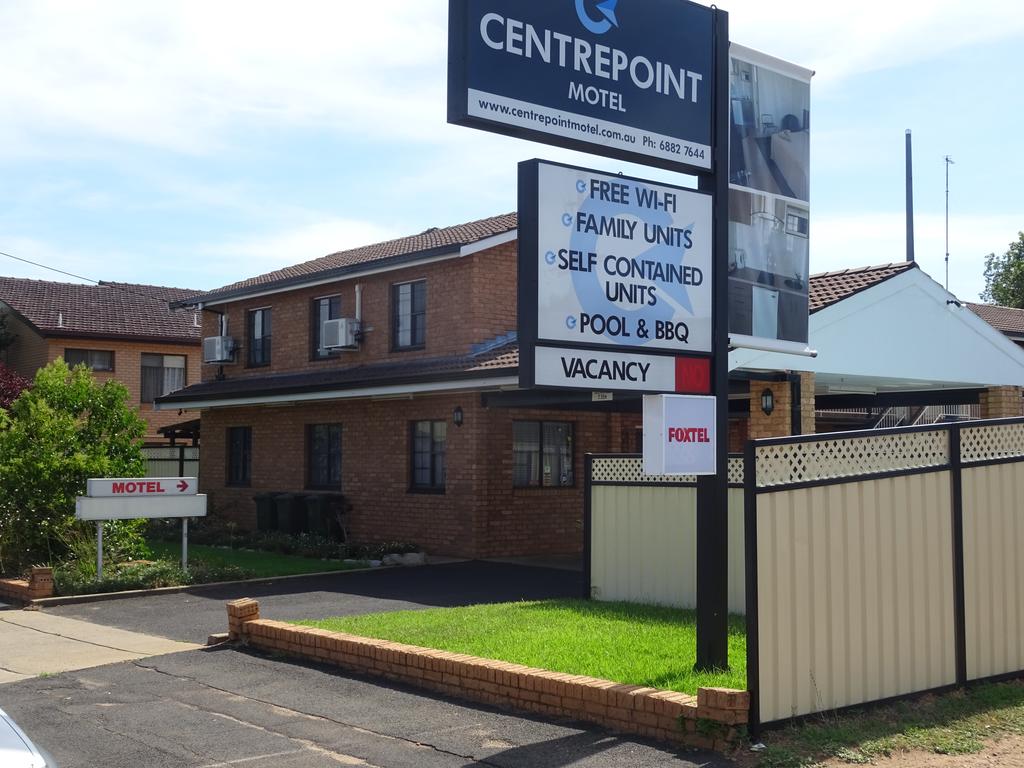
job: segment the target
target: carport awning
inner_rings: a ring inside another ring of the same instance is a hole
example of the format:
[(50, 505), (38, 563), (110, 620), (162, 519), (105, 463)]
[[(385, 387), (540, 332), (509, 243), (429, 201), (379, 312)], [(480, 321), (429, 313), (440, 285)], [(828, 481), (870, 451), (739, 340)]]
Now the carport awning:
[(800, 358), (790, 355), (736, 349), (730, 355), (730, 370), (802, 370), (816, 373), (816, 391), (820, 394), (863, 393), (955, 389), (1024, 384), (1024, 351), (962, 304), (920, 269), (909, 269), (815, 312), (810, 318), (810, 346), (818, 351), (818, 358)]

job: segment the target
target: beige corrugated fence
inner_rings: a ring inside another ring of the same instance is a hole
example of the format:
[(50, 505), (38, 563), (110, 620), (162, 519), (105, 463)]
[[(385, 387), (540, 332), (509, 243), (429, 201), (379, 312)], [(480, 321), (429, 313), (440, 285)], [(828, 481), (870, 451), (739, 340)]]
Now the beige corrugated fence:
[(955, 683), (952, 545), (949, 472), (936, 472), (863, 482), (854, 482), (767, 494), (758, 499), (758, 606), (760, 649), (760, 715), (763, 721), (779, 720)]

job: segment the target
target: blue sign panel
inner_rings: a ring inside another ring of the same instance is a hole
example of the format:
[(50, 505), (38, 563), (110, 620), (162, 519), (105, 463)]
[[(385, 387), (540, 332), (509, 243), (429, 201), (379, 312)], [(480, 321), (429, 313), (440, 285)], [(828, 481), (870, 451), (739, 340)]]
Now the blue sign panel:
[(450, 0), (448, 120), (453, 122), (588, 152), (676, 170), (704, 172), (711, 170), (713, 71), (713, 10), (686, 0)]

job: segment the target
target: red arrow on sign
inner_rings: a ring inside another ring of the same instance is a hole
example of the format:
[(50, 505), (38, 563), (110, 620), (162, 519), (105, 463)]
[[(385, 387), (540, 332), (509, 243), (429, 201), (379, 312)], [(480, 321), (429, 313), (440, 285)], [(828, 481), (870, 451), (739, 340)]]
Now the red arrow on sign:
[(189, 486), (187, 482), (182, 480), (177, 483), (177, 487), (179, 491), (183, 492), (187, 490)]

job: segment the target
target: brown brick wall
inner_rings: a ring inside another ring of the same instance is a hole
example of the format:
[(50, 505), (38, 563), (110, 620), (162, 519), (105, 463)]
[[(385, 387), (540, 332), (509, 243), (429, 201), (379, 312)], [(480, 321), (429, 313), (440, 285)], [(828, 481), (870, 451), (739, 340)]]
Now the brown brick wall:
[(15, 315), (4, 311), (0, 307), (0, 313), (5, 314), (7, 331), (17, 336), (4, 354), (6, 364), (24, 377), (31, 381), (39, 368), (44, 367), (47, 361), (47, 342), (33, 328), (22, 321)]
[[(306, 485), (306, 424), (342, 423), (343, 491), (354, 505), (348, 532), (353, 540), (367, 543), (398, 539), (418, 543), (430, 553), (472, 557), (578, 553), (582, 550), (583, 460), (585, 452), (619, 452), (623, 427), (622, 417), (575, 412), (559, 413), (481, 407), (479, 393), (470, 393), (402, 399), (345, 401), (280, 407), (240, 408), (204, 411), (200, 477), (203, 491), (210, 494), (212, 506), (247, 528), (255, 525), (254, 495), (266, 491), (303, 491)], [(571, 488), (512, 488), (512, 423), (513, 419), (542, 419), (572, 422), (575, 426), (575, 486)], [(426, 419), (447, 421), (446, 493), (428, 494), (409, 492), (409, 423)], [(230, 426), (252, 427), (252, 484), (245, 488), (225, 488), (226, 434)], [(457, 428), (450, 421), (455, 406), (464, 408), (464, 426)]]
[[(755, 381), (750, 381), (750, 404), (749, 439), (782, 436), (793, 435), (792, 412), (792, 386), (789, 381), (777, 382)], [(815, 386), (814, 373), (800, 373), (801, 380), (800, 391), (801, 398), (800, 409), (801, 419), (800, 434), (813, 434), (815, 430)], [(761, 399), (764, 389), (771, 389), (774, 396), (774, 408), (770, 416), (764, 413), (761, 406)]]
[(46, 343), (46, 352), (44, 364), (63, 356), (66, 349), (78, 349), (114, 351), (114, 372), (95, 371), (93, 375), (100, 382), (115, 379), (121, 382), (127, 387), (129, 394), (128, 402), (148, 424), (145, 439), (147, 443), (162, 443), (167, 442), (156, 431), (161, 427), (186, 420), (195, 416), (179, 415), (176, 410), (155, 411), (152, 403), (141, 403), (141, 355), (147, 353), (186, 356), (186, 385), (198, 383), (200, 374), (201, 352), (198, 344), (133, 342), (87, 338), (47, 338)]
[(697, 696), (535, 668), (460, 654), (261, 619), (258, 602), (248, 598), (227, 602), (229, 638), (269, 652), (343, 668), (486, 704), (594, 723), (622, 732), (705, 749), (728, 750), (742, 738), (749, 718), (750, 698), (749, 692), (720, 688), (698, 688)]
[[(473, 344), (516, 330), (516, 251), (514, 243), (468, 257), (447, 259), (439, 262), (226, 304), (228, 332), (241, 346), (234, 363), (224, 366), (224, 373), (228, 378), (314, 370), (390, 360), (394, 361), (467, 354)], [(326, 360), (312, 360), (311, 315), (313, 299), (340, 294), (343, 317), (355, 317), (356, 284), (363, 286), (362, 307), (364, 338), (359, 350), (340, 352)], [(426, 283), (426, 316), (425, 347), (419, 350), (391, 351), (391, 285), (423, 279)], [(270, 366), (247, 368), (247, 320), (249, 310), (271, 307), (272, 349)], [(203, 312), (203, 337), (219, 334), (219, 315), (212, 311)], [(203, 365), (203, 380), (210, 380), (218, 373), (218, 365)]]
[(981, 418), (993, 418), (1018, 417), (1024, 414), (1022, 396), (1022, 388), (1013, 386), (991, 387), (980, 395)]

